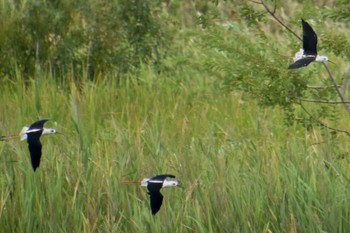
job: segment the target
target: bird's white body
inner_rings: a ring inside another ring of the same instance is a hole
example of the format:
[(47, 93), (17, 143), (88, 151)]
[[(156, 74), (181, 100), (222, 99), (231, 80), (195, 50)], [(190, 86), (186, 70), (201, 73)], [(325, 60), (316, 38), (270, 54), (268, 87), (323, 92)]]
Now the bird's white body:
[(163, 188), (166, 187), (178, 186), (179, 185), (179, 181), (175, 180), (171, 180), (165, 179), (164, 181), (160, 180), (151, 180), (151, 178), (144, 178), (141, 182), (141, 186), (143, 187), (147, 187), (147, 186), (149, 182), (154, 183), (160, 183), (164, 184), (162, 186)]
[(327, 56), (321, 55), (322, 56), (318, 55), (317, 55), (315, 59), (315, 61), (320, 62), (328, 61), (329, 60)]
[(304, 54), (304, 50), (301, 48), (295, 55), (293, 59), (294, 63), (295, 62), (301, 59), (309, 57), (315, 58), (315, 61), (318, 62), (322, 62), (327, 61), (329, 60), (327, 56), (321, 55), (316, 55), (316, 57), (313, 55), (306, 55)]
[[(20, 133), (20, 140), (22, 141), (27, 140), (27, 133), (39, 131), (42, 129), (31, 129), (30, 131), (28, 126), (24, 126), (26, 127), (23, 127)], [(43, 128), (42, 136), (43, 135), (55, 134), (56, 133), (56, 129), (52, 128)]]

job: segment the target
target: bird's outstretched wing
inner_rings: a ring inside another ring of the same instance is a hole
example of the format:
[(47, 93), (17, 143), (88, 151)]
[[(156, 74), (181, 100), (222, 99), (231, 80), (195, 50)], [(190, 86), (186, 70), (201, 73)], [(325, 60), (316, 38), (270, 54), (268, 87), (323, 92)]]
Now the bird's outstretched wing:
[(163, 201), (163, 196), (160, 192), (159, 190), (157, 191), (149, 191), (148, 193), (150, 196), (150, 204), (152, 212), (153, 216), (154, 215), (159, 211)]
[(36, 122), (35, 122), (31, 125), (30, 126), (28, 130), (37, 129), (42, 129), (44, 125), (44, 123), (48, 121), (48, 119), (42, 119), (44, 120), (40, 120)]
[(161, 174), (163, 175), (158, 175), (154, 177), (151, 178), (151, 180), (165, 180), (167, 178), (175, 178), (175, 176), (170, 174)]
[(305, 57), (301, 59), (300, 59), (293, 63), (294, 64), (289, 65), (288, 69), (295, 69), (307, 66), (308, 65), (313, 61), (315, 60), (315, 57)]
[(307, 22), (302, 19), (303, 38), (303, 47), (305, 55), (317, 55), (317, 35), (312, 28)]
[(154, 180), (157, 181), (155, 182), (149, 181), (148, 186), (147, 184), (148, 193), (150, 196), (150, 204), (153, 216), (154, 215), (159, 211), (159, 210), (162, 204), (163, 198), (162, 193), (161, 195), (160, 190), (162, 187), (162, 182), (157, 182), (158, 180)]
[(27, 141), (31, 159), (32, 166), (34, 170), (35, 171), (37, 167), (39, 167), (42, 154), (42, 146), (40, 141), (40, 137), (42, 132), (42, 130), (33, 132), (27, 134)]

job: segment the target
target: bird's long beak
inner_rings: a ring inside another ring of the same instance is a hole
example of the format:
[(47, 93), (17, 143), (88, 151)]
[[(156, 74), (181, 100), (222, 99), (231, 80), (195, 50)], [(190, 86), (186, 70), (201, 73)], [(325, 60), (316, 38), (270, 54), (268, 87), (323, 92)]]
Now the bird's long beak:
[(55, 134), (61, 135), (65, 137), (66, 138), (68, 137), (63, 133), (58, 131), (57, 130)]
[(184, 189), (184, 185), (183, 187), (182, 183), (179, 182), (177, 186), (176, 187), (183, 189)]
[(335, 63), (330, 60), (327, 61), (333, 64), (337, 64)]

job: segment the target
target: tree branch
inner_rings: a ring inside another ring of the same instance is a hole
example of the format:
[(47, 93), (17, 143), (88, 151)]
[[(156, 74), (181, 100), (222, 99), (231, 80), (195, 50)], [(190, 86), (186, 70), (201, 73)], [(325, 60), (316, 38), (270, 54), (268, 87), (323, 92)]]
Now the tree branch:
[[(327, 71), (330, 78), (333, 83), (335, 89), (338, 94), (339, 97), (343, 103), (345, 108), (349, 115), (350, 117), (350, 105), (346, 103), (346, 99), (345, 99), (336, 82), (330, 70), (325, 62), (322, 62)], [(259, 4), (263, 5), (266, 11), (281, 25), (289, 31), (297, 38), (301, 41), (302, 41), (301, 37), (299, 36), (281, 21), (275, 14), (276, 5), (276, 1), (274, 1), (275, 4), (274, 9), (272, 12), (263, 0), (261, 0)]]
[(338, 86), (333, 76), (326, 63), (324, 62), (322, 62), (328, 73), (330, 78), (333, 83), (334, 87), (337, 92), (339, 97), (340, 97), (342, 103), (343, 101), (344, 105), (344, 106), (350, 117), (350, 105), (346, 103), (346, 100)]
[[(290, 32), (297, 38), (302, 42), (302, 38), (299, 36), (292, 30), (286, 25), (275, 15), (276, 5), (276, 0), (274, 2), (274, 8), (272, 11), (263, 0), (258, 1), (252, 0), (253, 3), (257, 4), (261, 4), (270, 15), (282, 26)], [(344, 106), (345, 109), (348, 113), (350, 117), (350, 106), (347, 102), (343, 94), (337, 84), (330, 70), (325, 62), (322, 62), (329, 76), (338, 95), (341, 100), (341, 102)], [(323, 126), (333, 130), (346, 133), (350, 136), (350, 133), (344, 130), (337, 129), (330, 127), (314, 118), (301, 104), (302, 107), (309, 115)]]
[[(333, 88), (334, 86), (333, 85), (327, 86), (315, 86), (307, 85), (307, 88), (312, 89), (317, 89), (315, 90), (320, 89), (324, 89)], [(336, 85), (339, 87), (341, 87), (341, 85)]]
[(350, 67), (349, 65), (346, 69), (346, 71), (344, 73), (343, 77), (342, 92), (343, 96), (346, 96), (347, 91), (348, 81), (350, 74)]
[(254, 1), (250, 1), (254, 3), (263, 5), (263, 6), (268, 13), (281, 25), (290, 32), (301, 41), (302, 41), (302, 38), (299, 36), (291, 29), (280, 20), (275, 14), (276, 8), (276, 4), (277, 4), (275, 0), (274, 3), (274, 8), (273, 10), (269, 9), (269, 8), (265, 3), (263, 0), (260, 0), (260, 2)]
[(340, 129), (329, 126), (326, 124), (317, 119), (306, 109), (302, 103), (299, 103), (301, 107), (310, 117), (310, 118), (322, 126), (330, 130), (332, 130), (336, 132), (339, 132), (347, 134), (349, 136), (350, 136), (350, 132), (349, 132), (345, 130)]
[(301, 101), (308, 102), (320, 103), (331, 104), (350, 104), (350, 101), (344, 101), (346, 102), (338, 101), (328, 101), (320, 100), (306, 99), (298, 97), (297, 99)]

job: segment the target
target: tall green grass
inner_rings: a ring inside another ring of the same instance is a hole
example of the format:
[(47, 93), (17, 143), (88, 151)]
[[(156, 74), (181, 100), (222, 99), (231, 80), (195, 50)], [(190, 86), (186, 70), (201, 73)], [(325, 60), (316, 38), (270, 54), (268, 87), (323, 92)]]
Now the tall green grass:
[[(18, 77), (13, 81), (3, 81), (0, 96), (0, 109), (1, 135), (17, 134), (23, 126), (42, 118), (51, 118), (46, 126), (57, 128), (63, 134), (42, 137), (43, 155), (39, 169), (34, 173), (31, 167), (26, 143), (15, 140), (0, 143), (0, 226), (1, 232), (348, 232), (350, 228), (349, 162), (347, 138), (341, 135), (335, 137), (325, 131), (306, 130), (298, 125), (285, 126), (282, 112), (278, 109), (260, 108), (255, 102), (244, 100), (239, 93), (223, 94), (214, 87), (211, 79), (198, 74), (187, 77), (185, 73), (166, 78), (144, 66), (136, 83), (130, 78), (118, 83), (111, 79), (101, 79), (97, 82), (85, 82), (78, 84), (71, 82), (59, 83), (42, 74), (27, 83)], [(151, 215), (148, 196), (144, 188), (122, 184), (122, 180), (136, 180), (162, 173), (173, 173), (183, 183), (184, 189), (163, 189), (164, 203), (156, 217)]]

